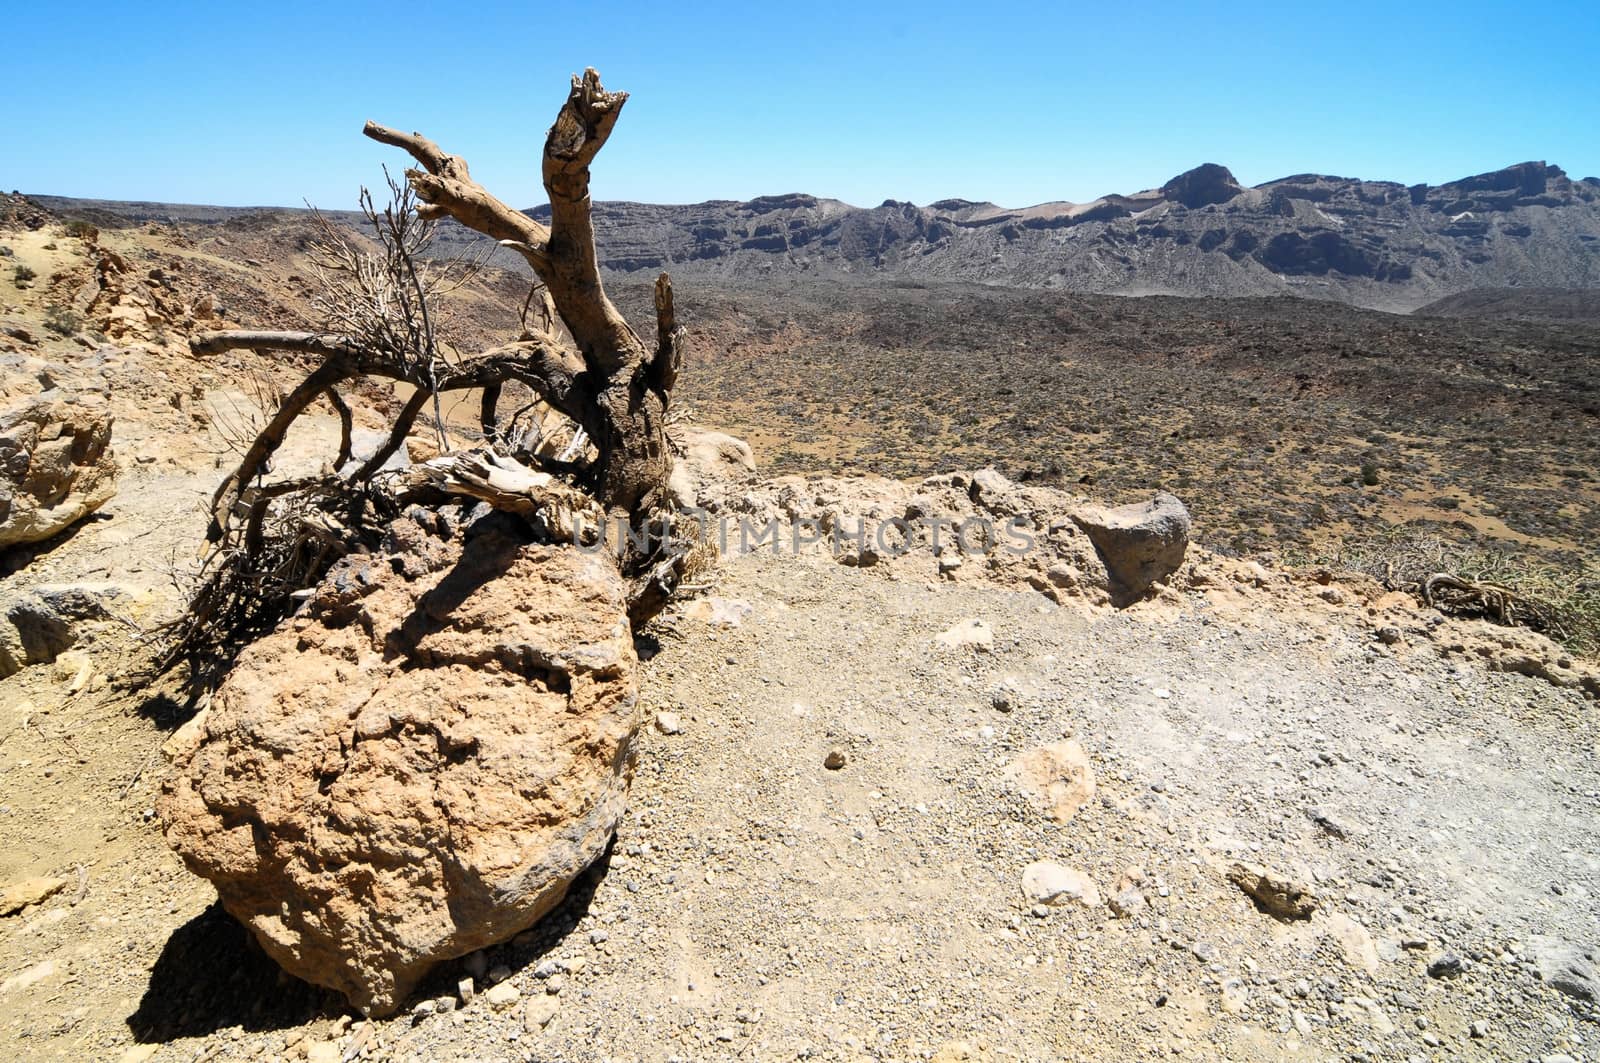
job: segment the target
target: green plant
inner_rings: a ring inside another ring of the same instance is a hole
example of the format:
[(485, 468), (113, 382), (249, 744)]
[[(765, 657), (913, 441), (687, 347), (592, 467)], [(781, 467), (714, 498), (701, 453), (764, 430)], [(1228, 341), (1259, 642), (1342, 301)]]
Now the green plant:
[(1362, 463), (1361, 470), (1361, 482), (1366, 486), (1370, 487), (1379, 485), (1379, 468), (1375, 461), (1367, 460)]
[(24, 264), (18, 264), (13, 271), (13, 277), (15, 282), (20, 286), (35, 279), (37, 275), (36, 271)]
[(47, 329), (62, 336), (75, 335), (83, 326), (83, 317), (62, 304), (51, 304), (46, 310), (43, 323)]
[(64, 228), (67, 235), (89, 243), (97, 241), (99, 234), (98, 228), (85, 220), (76, 219), (66, 222)]

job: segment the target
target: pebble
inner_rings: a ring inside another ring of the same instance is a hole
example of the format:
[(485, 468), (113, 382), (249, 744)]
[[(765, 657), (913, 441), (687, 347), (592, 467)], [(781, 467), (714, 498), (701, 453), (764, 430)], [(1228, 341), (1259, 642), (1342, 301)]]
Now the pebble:
[(484, 998), (489, 1005), (497, 1010), (507, 1008), (514, 1004), (521, 996), (520, 990), (510, 981), (503, 981), (494, 985), (483, 994)]
[(1488, 1021), (1478, 1020), (1471, 1023), (1469, 1029), (1470, 1038), (1481, 1039), (1486, 1037), (1490, 1029)]
[(670, 712), (660, 712), (655, 715), (654, 723), (657, 731), (664, 735), (676, 735), (682, 732), (682, 723), (680, 718), (677, 714)]
[(532, 1033), (544, 1028), (556, 1017), (560, 1006), (557, 998), (550, 995), (536, 995), (529, 998), (524, 1011), (524, 1026), (527, 1031)]
[(830, 770), (839, 770), (846, 766), (848, 759), (843, 750), (836, 747), (829, 750), (824, 759), (824, 767)]
[(1082, 872), (1051, 861), (1039, 861), (1027, 866), (1022, 875), (1022, 888), (1024, 895), (1037, 904), (1058, 906), (1078, 901), (1088, 907), (1096, 907), (1101, 903), (1099, 891), (1093, 881)]
[(470, 1004), (475, 995), (475, 986), (473, 978), (469, 975), (460, 979), (457, 984), (457, 991), (462, 1005)]
[(1434, 979), (1452, 978), (1461, 974), (1464, 969), (1464, 964), (1461, 958), (1456, 954), (1447, 952), (1434, 959), (1427, 967), (1427, 974)]

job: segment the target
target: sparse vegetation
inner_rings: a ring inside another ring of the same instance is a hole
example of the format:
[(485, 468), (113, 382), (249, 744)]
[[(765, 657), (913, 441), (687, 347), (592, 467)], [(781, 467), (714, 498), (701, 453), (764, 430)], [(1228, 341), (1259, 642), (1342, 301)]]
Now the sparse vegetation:
[(44, 317), (44, 324), (47, 329), (64, 337), (77, 334), (83, 327), (84, 321), (82, 316), (66, 306), (56, 303), (47, 307)]
[(74, 219), (65, 223), (64, 228), (66, 235), (79, 239), (87, 243), (92, 243), (98, 240), (99, 232), (98, 228), (92, 224), (82, 219)]
[(13, 271), (13, 279), (15, 284), (20, 288), (32, 281), (37, 277), (37, 272), (25, 264), (18, 264)]
[(1327, 566), (1370, 575), (1389, 588), (1413, 593), (1446, 613), (1486, 618), (1543, 632), (1580, 656), (1600, 655), (1600, 560), (1592, 558), (1579, 563), (1575, 570), (1501, 547), (1455, 542), (1431, 532), (1407, 526), (1389, 526), (1379, 532), (1344, 543), (1337, 551), (1320, 559)]

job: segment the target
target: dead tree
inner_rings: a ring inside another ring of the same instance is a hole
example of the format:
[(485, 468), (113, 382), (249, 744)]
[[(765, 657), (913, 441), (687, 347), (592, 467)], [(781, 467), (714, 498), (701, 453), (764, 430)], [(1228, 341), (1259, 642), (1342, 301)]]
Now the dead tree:
[[(470, 177), (466, 162), (422, 136), (367, 122), (365, 136), (407, 151), (417, 165), (404, 173), (415, 207), (400, 188), (396, 204), (380, 214), (363, 199), (383, 251), (370, 259), (337, 243), (325, 257), (338, 279), (324, 282), (325, 329), (317, 332), (229, 331), (196, 335), (190, 345), (199, 356), (235, 349), (274, 350), (312, 357), (318, 363), (268, 420), (214, 496), (208, 537), (213, 549), (179, 642), (215, 639), (217, 627), (306, 585), (375, 524), (371, 515), (427, 493), (477, 497), (551, 526), (570, 529), (574, 513), (637, 532), (616, 555), (634, 590), (630, 613), (637, 625), (659, 611), (677, 582), (692, 545), (671, 536), (668, 485), (673, 460), (666, 434), (668, 404), (682, 358), (670, 279), (663, 273), (655, 284), (656, 343), (647, 346), (607, 297), (600, 275), (590, 208), (590, 164), (611, 133), (628, 94), (606, 91), (591, 68), (577, 78), (545, 141), (542, 178), (552, 207), (548, 227), (498, 200)], [(527, 262), (536, 277), (518, 338), (472, 357), (444, 354), (433, 326), (438, 277), (421, 257), (420, 229), (449, 217), (513, 250)], [(416, 474), (390, 482), (377, 474), (403, 443), (422, 410), (444, 392), (481, 388), (483, 449), (430, 462)], [(594, 449), (591, 461), (568, 452), (563, 459), (496, 446), (501, 389), (516, 380), (575, 425)], [(318, 476), (268, 483), (269, 462), (295, 420), (323, 396), (340, 412), (345, 436), (331, 469)], [(350, 460), (350, 413), (338, 389), (363, 377), (401, 381), (414, 389), (377, 452), (359, 464)]]

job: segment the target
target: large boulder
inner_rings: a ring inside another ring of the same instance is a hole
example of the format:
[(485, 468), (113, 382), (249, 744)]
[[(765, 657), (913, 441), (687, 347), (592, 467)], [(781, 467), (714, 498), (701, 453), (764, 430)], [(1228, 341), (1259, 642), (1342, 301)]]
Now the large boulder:
[(393, 523), (385, 551), (341, 560), (296, 615), (244, 652), (206, 711), (168, 745), (175, 764), (158, 805), (168, 840), (192, 871), (212, 881), (226, 910), (250, 928), (266, 951), (292, 975), (342, 991), (353, 1005), (374, 1016), (392, 1012), (433, 964), (505, 940), (533, 924), (560, 902), (573, 879), (604, 851), (624, 810), (640, 719), (635, 656), (621, 579), (611, 557), (535, 541), (522, 523), (482, 507), (412, 508)]
[(1106, 567), (1114, 596), (1124, 598), (1138, 596), (1177, 570), (1185, 556), (1190, 528), (1190, 517), (1183, 503), (1173, 495), (1163, 492), (1148, 502), (1113, 508), (1084, 506), (1072, 514), (1072, 519), (1084, 531)]
[(69, 395), (57, 389), (33, 397), (0, 415), (0, 548), (47, 540), (105, 504), (115, 494), (118, 468), (110, 446), (113, 419), (102, 398), (90, 392)]

